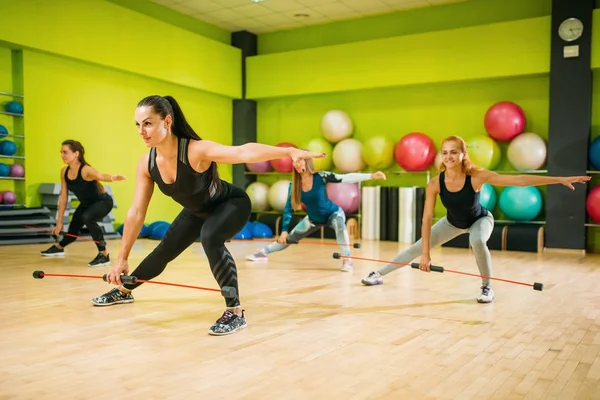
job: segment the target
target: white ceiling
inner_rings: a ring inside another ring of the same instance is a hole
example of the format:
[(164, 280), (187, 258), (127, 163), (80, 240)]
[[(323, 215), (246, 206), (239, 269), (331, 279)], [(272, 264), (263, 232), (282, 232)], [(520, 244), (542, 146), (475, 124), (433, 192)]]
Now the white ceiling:
[(379, 14), (390, 13), (412, 9), (466, 1), (468, 0), (263, 0), (259, 2), (255, 0), (149, 0), (184, 14), (230, 31), (247, 30), (257, 34), (301, 27), (357, 18)]

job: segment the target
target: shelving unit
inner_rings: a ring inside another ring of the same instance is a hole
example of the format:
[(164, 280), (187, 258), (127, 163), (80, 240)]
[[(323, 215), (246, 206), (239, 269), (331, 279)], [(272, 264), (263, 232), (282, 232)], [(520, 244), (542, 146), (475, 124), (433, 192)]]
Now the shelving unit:
[[(15, 183), (13, 190), (17, 196), (17, 202), (14, 204), (0, 204), (0, 209), (6, 210), (7, 209), (17, 209), (26, 207), (25, 202), (25, 185), (26, 177), (16, 177), (0, 177), (0, 181), (14, 181)], [(0, 162), (5, 162), (2, 160), (11, 161), (13, 162), (8, 164), (14, 164), (14, 160), (25, 160), (24, 150), (23, 146), (19, 146), (23, 155), (0, 155)], [(14, 132), (10, 132), (6, 135), (0, 136), (0, 141), (15, 139), (23, 139), (25, 138), (24, 134), (18, 134)], [(7, 97), (20, 100), (24, 99), (24, 96), (16, 93), (0, 92), (0, 97)], [(11, 116), (15, 118), (24, 118), (24, 113), (15, 113), (7, 112), (0, 108), (0, 114)], [(16, 124), (13, 124), (13, 131)]]

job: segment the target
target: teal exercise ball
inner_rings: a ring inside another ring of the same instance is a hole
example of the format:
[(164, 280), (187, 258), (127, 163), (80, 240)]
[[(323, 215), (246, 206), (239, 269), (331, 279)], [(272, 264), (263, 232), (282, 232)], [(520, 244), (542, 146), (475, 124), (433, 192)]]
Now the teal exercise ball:
[(501, 193), (499, 197), (499, 205), (500, 209), (507, 219), (517, 221), (530, 221), (535, 219), (542, 211), (543, 200), (540, 190), (534, 186), (521, 187), (513, 186), (507, 186)]
[(491, 212), (495, 210), (497, 202), (497, 195), (492, 185), (485, 183), (482, 187), (480, 191), (480, 196), (479, 201), (482, 206)]

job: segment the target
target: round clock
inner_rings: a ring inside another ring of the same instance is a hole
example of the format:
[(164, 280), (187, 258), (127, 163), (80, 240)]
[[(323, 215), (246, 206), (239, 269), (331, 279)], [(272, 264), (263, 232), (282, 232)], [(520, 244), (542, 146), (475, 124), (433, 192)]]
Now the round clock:
[(558, 29), (558, 33), (560, 38), (565, 41), (570, 42), (576, 40), (581, 37), (583, 30), (583, 23), (579, 19), (575, 18), (568, 18), (563, 21), (560, 25)]

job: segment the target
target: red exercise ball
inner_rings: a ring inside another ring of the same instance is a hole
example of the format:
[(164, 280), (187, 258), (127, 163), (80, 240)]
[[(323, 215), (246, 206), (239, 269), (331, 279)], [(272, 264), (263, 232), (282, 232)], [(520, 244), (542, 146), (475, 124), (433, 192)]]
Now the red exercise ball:
[(587, 197), (586, 204), (586, 209), (591, 219), (596, 223), (600, 224), (600, 184), (591, 189)]
[[(283, 173), (287, 173), (292, 172), (293, 168), (293, 162), (290, 156), (285, 158), (282, 158), (270, 161), (272, 166), (275, 171)], [(289, 147), (298, 148), (294, 144), (283, 142), (278, 144), (277, 143), (277, 147)]]
[(521, 107), (514, 103), (509, 101), (503, 101), (495, 104), (488, 109), (484, 118), (484, 127), (489, 136), (498, 141), (503, 142), (508, 142), (518, 135), (523, 132), (526, 124), (526, 119), (525, 114)]
[(396, 161), (405, 171), (423, 171), (430, 167), (434, 162), (436, 155), (436, 150), (434, 142), (426, 134), (418, 132), (412, 132), (402, 137), (397, 144), (394, 151)]

